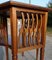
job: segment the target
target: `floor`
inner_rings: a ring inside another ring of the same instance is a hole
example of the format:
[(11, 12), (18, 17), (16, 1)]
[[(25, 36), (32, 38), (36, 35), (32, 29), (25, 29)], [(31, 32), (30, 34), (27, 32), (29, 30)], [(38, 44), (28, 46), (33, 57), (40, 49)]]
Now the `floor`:
[[(45, 52), (45, 60), (52, 60), (52, 36), (47, 35), (46, 45)], [(22, 58), (22, 54), (18, 54), (18, 60), (36, 60), (35, 56), (36, 57), (35, 53), (36, 54), (35, 52), (37, 51), (35, 49), (30, 51), (25, 52), (23, 57)], [(0, 46), (0, 60), (6, 60), (6, 59), (5, 56), (6, 58), (5, 52), (5, 48)], [(11, 53), (11, 50), (9, 48), (9, 60), (12, 60), (11, 55), (12, 57)]]

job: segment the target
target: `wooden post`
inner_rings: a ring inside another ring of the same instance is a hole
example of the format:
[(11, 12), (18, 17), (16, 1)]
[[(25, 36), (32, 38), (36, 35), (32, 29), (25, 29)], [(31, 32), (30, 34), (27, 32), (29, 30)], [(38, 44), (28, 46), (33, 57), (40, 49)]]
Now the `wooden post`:
[(44, 51), (46, 38), (46, 32), (47, 22), (48, 12), (46, 12), (45, 15), (42, 16), (42, 25), (41, 36), (41, 42), (44, 47), (40, 49), (40, 60), (44, 60)]
[(13, 6), (11, 9), (10, 7), (10, 13), (11, 25), (11, 32), (12, 44), (12, 60), (17, 60), (17, 19), (16, 14), (16, 10)]

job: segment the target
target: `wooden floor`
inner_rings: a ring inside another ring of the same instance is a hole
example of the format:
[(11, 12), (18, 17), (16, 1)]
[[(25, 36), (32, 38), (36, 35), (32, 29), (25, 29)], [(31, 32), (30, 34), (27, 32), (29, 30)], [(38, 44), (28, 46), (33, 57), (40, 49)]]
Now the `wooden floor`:
[[(45, 60), (52, 60), (52, 36), (47, 36), (46, 44), (45, 55)], [(36, 57), (35, 52), (35, 50), (33, 50), (25, 52), (24, 56), (22, 57), (21, 53), (19, 54), (18, 55), (18, 60), (36, 60), (35, 55)], [(0, 45), (0, 60), (6, 60), (5, 57), (5, 52), (4, 47), (1, 47)], [(12, 57), (11, 53), (11, 50), (9, 48), (9, 60), (12, 60), (11, 55)]]

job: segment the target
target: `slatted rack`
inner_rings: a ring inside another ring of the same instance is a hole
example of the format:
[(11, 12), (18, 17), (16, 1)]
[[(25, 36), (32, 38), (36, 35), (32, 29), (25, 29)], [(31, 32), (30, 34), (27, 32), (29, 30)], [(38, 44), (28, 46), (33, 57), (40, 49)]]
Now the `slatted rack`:
[[(22, 3), (10, 1), (2, 4), (0, 4), (0, 23), (1, 21), (0, 26), (0, 34), (1, 32), (0, 41), (0, 45), (7, 47), (6, 48), (6, 60), (8, 60), (8, 49), (9, 47), (12, 51), (12, 60), (18, 60), (18, 58), (17, 56), (18, 52), (21, 52), (23, 56), (24, 55), (24, 51), (35, 49), (36, 49), (36, 60), (38, 60), (38, 52), (40, 48), (40, 55), (39, 53), (40, 57), (40, 60), (44, 60), (44, 51), (45, 47), (46, 35), (47, 19), (48, 15), (48, 10), (50, 10), (51, 12), (52, 9), (45, 8), (37, 6), (36, 6), (29, 4)], [(11, 26), (11, 45), (8, 44), (8, 33), (7, 22), (7, 18), (9, 18)], [(22, 22), (19, 24), (21, 25), (20, 29), (18, 29), (19, 25), (18, 27), (18, 21)]]

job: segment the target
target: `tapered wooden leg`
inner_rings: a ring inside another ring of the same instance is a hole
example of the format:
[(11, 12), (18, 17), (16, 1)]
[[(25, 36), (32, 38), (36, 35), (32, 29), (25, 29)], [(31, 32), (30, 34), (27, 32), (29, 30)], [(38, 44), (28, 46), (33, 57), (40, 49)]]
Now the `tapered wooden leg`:
[(17, 57), (17, 52), (18, 54), (17, 49), (17, 43), (18, 45), (17, 41), (18, 42), (17, 38), (18, 34), (17, 36), (17, 29), (18, 31), (17, 26), (17, 19), (16, 14), (16, 10), (13, 6), (11, 9), (10, 7), (10, 13), (11, 25), (11, 32), (12, 44), (12, 60), (18, 60)]

